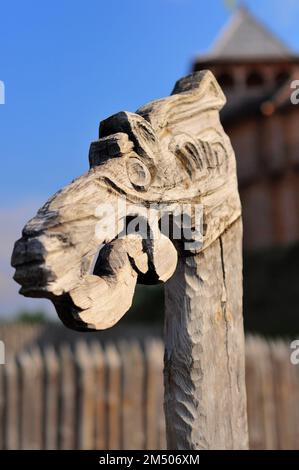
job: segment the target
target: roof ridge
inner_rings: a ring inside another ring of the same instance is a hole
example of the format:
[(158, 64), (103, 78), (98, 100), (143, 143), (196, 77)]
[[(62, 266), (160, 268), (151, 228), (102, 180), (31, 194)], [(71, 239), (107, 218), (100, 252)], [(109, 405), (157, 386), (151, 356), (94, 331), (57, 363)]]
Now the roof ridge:
[(271, 40), (276, 42), (279, 46), (284, 48), (287, 52), (292, 52), (290, 47), (284, 42), (284, 40), (279, 37), (278, 36), (271, 28), (260, 19), (252, 14), (249, 9), (243, 6), (241, 7), (244, 15), (245, 13), (247, 16), (262, 32), (264, 34), (265, 34), (272, 39)]
[(244, 7), (242, 6), (243, 7), (239, 7), (237, 11), (231, 15), (229, 19), (222, 27), (218, 35), (215, 39), (213, 43), (210, 48), (210, 52), (216, 52), (220, 45), (220, 39), (223, 43), (223, 39), (227, 41), (228, 38), (232, 36), (236, 29), (240, 24), (243, 18), (242, 18), (241, 14)]
[[(228, 22), (224, 25), (216, 39), (209, 50), (204, 56), (214, 58), (223, 56), (228, 57), (232, 57), (241, 56), (245, 57), (257, 55), (272, 56), (295, 55), (285, 42), (278, 37), (272, 30), (259, 19), (252, 14), (243, 3), (230, 18)], [(250, 43), (255, 41), (254, 48), (250, 48)]]

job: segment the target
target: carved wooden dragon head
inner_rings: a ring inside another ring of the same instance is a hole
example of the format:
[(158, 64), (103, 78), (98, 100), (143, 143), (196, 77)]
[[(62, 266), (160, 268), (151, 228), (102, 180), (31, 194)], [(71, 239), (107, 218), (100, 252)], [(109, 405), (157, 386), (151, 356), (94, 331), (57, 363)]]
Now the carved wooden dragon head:
[[(178, 207), (201, 205), (203, 212), (203, 237), (200, 246), (189, 247), (187, 251), (192, 254), (207, 247), (241, 215), (237, 184), (234, 152), (219, 120), (219, 111), (225, 103), (225, 98), (213, 75), (208, 70), (185, 77), (177, 82), (171, 96), (146, 104), (135, 113), (119, 112), (100, 123), (100, 139), (91, 144), (89, 156), (90, 170), (54, 195), (24, 227), (21, 239), (16, 242), (11, 263), (16, 269), (14, 278), (21, 286), (20, 293), (26, 296), (49, 298), (53, 302), (60, 317), (67, 326), (77, 329), (105, 329), (115, 324), (130, 307), (137, 282), (146, 283), (166, 282), (176, 269), (177, 254), (184, 255), (170, 233), (161, 235), (161, 217), (166, 213), (174, 213)], [(147, 236), (124, 231), (137, 215), (147, 222)], [(153, 206), (156, 218), (149, 220), (147, 210)], [(118, 204), (125, 199), (126, 205)]]

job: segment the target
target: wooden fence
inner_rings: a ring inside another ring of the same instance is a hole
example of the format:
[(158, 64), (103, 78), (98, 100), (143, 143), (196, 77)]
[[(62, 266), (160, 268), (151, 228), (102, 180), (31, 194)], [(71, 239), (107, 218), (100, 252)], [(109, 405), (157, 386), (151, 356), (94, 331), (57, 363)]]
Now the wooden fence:
[(299, 449), (299, 365), (292, 365), (290, 358), (291, 353), (290, 342), (276, 341), (268, 342), (260, 338), (249, 337), (246, 343), (246, 375), (247, 401), (249, 428), (250, 448), (271, 450), (276, 449), (286, 450), (291, 449)]
[[(88, 342), (80, 340), (73, 345), (62, 344), (56, 348), (35, 346), (21, 352), (15, 357), (9, 357), (6, 364), (0, 366), (0, 448), (7, 449), (166, 449), (163, 407), (163, 343), (159, 337), (153, 339), (106, 342), (102, 345), (97, 341)], [(246, 365), (250, 445), (251, 449), (299, 449), (299, 368), (290, 363), (290, 344), (279, 341), (268, 342), (259, 338), (248, 338), (246, 348)]]

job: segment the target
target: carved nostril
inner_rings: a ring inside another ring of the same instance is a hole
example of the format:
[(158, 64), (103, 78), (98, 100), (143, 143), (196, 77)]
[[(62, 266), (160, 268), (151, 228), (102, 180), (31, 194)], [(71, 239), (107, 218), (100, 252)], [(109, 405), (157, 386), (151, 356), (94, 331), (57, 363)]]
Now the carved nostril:
[(42, 234), (42, 230), (41, 229), (27, 228), (27, 225), (22, 231), (22, 238), (25, 240), (27, 240), (31, 238), (35, 238), (41, 235)]
[(44, 251), (43, 246), (37, 238), (33, 238), (28, 240), (26, 238), (22, 238), (16, 242), (14, 248), (12, 256), (11, 261), (12, 266), (16, 268), (21, 265), (31, 263), (40, 263), (44, 261), (43, 252)]

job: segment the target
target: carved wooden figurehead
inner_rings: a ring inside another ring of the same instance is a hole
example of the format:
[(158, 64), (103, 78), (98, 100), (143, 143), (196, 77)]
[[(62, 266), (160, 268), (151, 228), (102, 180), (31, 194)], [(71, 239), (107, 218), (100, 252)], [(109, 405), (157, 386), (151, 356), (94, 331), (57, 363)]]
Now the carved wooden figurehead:
[(151, 102), (134, 113), (119, 112), (100, 123), (99, 140), (91, 144), (89, 155), (90, 170), (51, 197), (32, 220), (28, 222), (14, 248), (12, 263), (16, 270), (14, 278), (21, 286), (20, 293), (26, 296), (47, 298), (51, 300), (64, 324), (78, 330), (104, 329), (112, 326), (130, 309), (136, 283), (151, 284), (166, 281), (165, 378), (165, 405), (168, 447), (172, 449), (246, 448), (247, 440), (242, 303), (241, 209), (237, 185), (235, 156), (229, 140), (220, 123), (219, 112), (225, 103), (225, 98), (214, 76), (208, 71), (201, 71), (177, 81), (171, 96)]
[[(152, 102), (139, 109), (136, 113), (121, 112), (101, 122), (99, 140), (91, 144), (89, 156), (90, 170), (54, 195), (25, 226), (21, 239), (16, 242), (12, 258), (12, 265), (16, 268), (15, 279), (22, 286), (20, 292), (26, 296), (49, 298), (53, 302), (62, 321), (68, 326), (78, 329), (102, 329), (114, 325), (131, 305), (136, 282), (153, 282), (166, 281), (174, 272), (177, 262), (177, 252), (169, 238), (157, 232), (158, 226), (152, 227), (157, 234), (151, 241), (134, 235), (117, 238), (128, 218), (145, 214), (143, 209), (152, 207), (158, 221), (162, 206), (164, 213), (176, 212), (176, 206), (202, 204), (204, 236), (200, 249), (204, 249), (240, 216), (240, 204), (237, 188), (234, 155), (228, 138), (225, 134), (219, 120), (219, 111), (225, 103), (225, 98), (213, 75), (208, 70), (184, 78), (178, 81), (170, 97)], [(120, 198), (126, 198), (126, 211), (121, 209)], [(111, 225), (101, 238), (101, 223), (106, 227)]]

